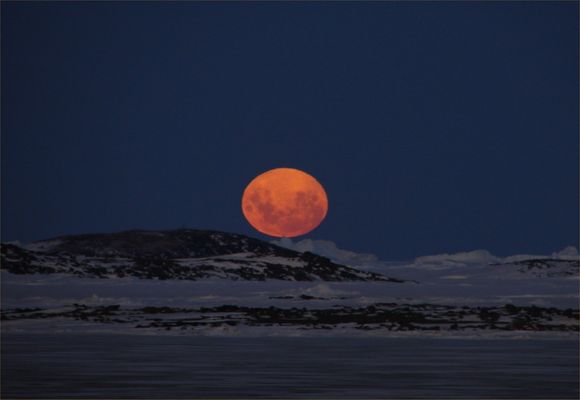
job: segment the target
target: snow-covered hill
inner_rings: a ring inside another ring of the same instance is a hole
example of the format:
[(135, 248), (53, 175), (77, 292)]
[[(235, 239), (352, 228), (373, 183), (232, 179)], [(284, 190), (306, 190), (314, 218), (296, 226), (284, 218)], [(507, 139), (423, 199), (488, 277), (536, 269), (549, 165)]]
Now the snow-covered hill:
[(2, 244), (2, 269), (14, 274), (68, 274), (80, 277), (97, 278), (117, 278), (134, 277), (144, 279), (179, 280), (225, 279), (258, 281), (271, 280), (298, 281), (366, 281), (403, 282), (403, 280), (387, 277), (377, 273), (364, 271), (334, 263), (327, 258), (308, 252), (298, 252), (243, 235), (212, 231), (182, 229), (167, 231), (130, 231), (117, 233), (68, 236), (36, 242), (25, 246)]
[(485, 250), (477, 250), (448, 254), (448, 253), (416, 257), (413, 261), (383, 261), (373, 254), (358, 253), (338, 248), (333, 242), (322, 240), (313, 240), (307, 239), (296, 242), (286, 240), (273, 241), (271, 243), (297, 251), (309, 251), (326, 257), (338, 263), (369, 271), (395, 273), (402, 272), (405, 277), (421, 281), (429, 281), (435, 276), (445, 277), (456, 273), (466, 277), (471, 277), (507, 280), (516, 279), (557, 278), (572, 279), (579, 276), (580, 257), (576, 248), (570, 245), (561, 251), (546, 255), (517, 254), (506, 257), (498, 257)]

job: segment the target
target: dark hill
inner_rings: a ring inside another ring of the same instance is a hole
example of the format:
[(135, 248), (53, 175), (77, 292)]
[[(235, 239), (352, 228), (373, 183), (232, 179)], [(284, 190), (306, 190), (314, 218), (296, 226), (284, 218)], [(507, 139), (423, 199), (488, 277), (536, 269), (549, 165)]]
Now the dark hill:
[(371, 281), (404, 282), (400, 280), (334, 263), (327, 258), (307, 252), (302, 253), (280, 247), (264, 241), (238, 234), (203, 230), (181, 229), (165, 231), (153, 231), (135, 230), (116, 233), (63, 236), (22, 246), (2, 244), (2, 269), (15, 274), (38, 274), (59, 273), (91, 278), (123, 278), (196, 280), (203, 279), (262, 280), (271, 279), (297, 281)]

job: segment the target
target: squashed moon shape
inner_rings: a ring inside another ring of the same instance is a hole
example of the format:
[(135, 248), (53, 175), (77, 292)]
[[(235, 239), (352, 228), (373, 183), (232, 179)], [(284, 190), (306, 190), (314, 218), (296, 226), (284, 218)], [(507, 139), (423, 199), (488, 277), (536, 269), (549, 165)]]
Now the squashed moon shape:
[(294, 237), (306, 234), (316, 228), (326, 216), (328, 209), (328, 201), (326, 193), (321, 184), (312, 176), (300, 170), (289, 168), (277, 168), (268, 171), (254, 178), (245, 189), (242, 198), (242, 210), (245, 217), (254, 228), (264, 234), (275, 237)]

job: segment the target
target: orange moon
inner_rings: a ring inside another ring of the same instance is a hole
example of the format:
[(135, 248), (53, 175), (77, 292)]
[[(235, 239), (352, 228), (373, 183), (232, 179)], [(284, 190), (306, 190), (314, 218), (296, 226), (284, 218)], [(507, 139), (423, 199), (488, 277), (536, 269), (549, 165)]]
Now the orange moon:
[(294, 237), (306, 234), (316, 228), (326, 216), (328, 209), (328, 201), (326, 193), (321, 184), (312, 176), (300, 170), (289, 168), (277, 168), (268, 171), (254, 178), (245, 189), (242, 198), (242, 210), (245, 217), (254, 228), (264, 234), (275, 237)]

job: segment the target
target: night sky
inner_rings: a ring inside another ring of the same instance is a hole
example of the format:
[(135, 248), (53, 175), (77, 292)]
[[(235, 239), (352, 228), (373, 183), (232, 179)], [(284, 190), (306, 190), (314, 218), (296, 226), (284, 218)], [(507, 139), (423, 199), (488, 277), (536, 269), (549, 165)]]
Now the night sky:
[(578, 140), (578, 2), (446, 2), (292, 3), (108, 2), (38, 3), (2, 1), (2, 240), (37, 240), (59, 235), (141, 229), (201, 228), (236, 232), (267, 239), (247, 225), (240, 208), (241, 193), (252, 178), (273, 167), (293, 167), (312, 174), (324, 185), (329, 197), (329, 214), (320, 227), (303, 238), (331, 240), (344, 249), (374, 253), (385, 259), (403, 259), (428, 254), (488, 248), (493, 254), (549, 253), (578, 242), (579, 198)]

